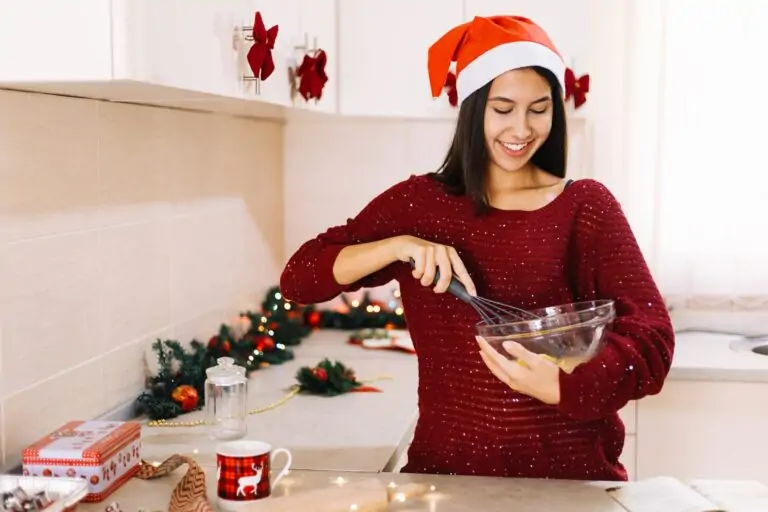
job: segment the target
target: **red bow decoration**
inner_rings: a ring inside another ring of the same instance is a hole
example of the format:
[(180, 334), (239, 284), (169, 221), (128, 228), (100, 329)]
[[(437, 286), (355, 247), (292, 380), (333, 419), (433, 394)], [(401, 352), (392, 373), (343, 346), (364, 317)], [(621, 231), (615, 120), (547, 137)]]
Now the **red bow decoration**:
[(327, 56), (324, 50), (318, 50), (314, 56), (308, 54), (304, 56), (303, 61), (296, 71), (296, 75), (299, 79), (299, 84), (298, 91), (305, 100), (313, 98), (317, 100), (321, 99), (324, 86), (326, 85), (328, 78), (325, 68), (327, 63)]
[(278, 26), (276, 25), (267, 30), (264, 23), (260, 12), (256, 11), (252, 34), (252, 38), (254, 42), (247, 55), (247, 61), (256, 78), (265, 80), (275, 71), (275, 66), (272, 53), (278, 33)]
[(574, 72), (569, 67), (565, 73), (565, 98), (567, 102), (572, 96), (574, 100), (574, 105), (577, 109), (583, 105), (586, 101), (586, 96), (590, 88), (590, 77), (587, 73), (577, 79)]
[(457, 77), (453, 72), (449, 72), (446, 78), (446, 81), (444, 87), (447, 91), (449, 102), (451, 106), (456, 107), (458, 104), (458, 95), (456, 86), (457, 82)]

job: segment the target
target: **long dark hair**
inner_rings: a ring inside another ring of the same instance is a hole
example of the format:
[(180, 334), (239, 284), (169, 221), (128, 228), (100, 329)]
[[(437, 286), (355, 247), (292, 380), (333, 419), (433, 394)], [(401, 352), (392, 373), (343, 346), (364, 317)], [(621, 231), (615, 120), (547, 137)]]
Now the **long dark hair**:
[[(439, 170), (432, 174), (439, 182), (443, 183), (452, 194), (471, 197), (479, 214), (487, 212), (489, 208), (486, 185), (489, 156), (485, 141), (484, 128), (484, 120), (487, 101), (492, 81), (464, 99), (459, 111), (456, 129), (451, 145)], [(531, 67), (535, 72), (547, 80), (550, 86), (553, 99), (553, 115), (551, 131), (547, 139), (531, 158), (531, 163), (553, 176), (564, 178), (566, 174), (567, 158), (567, 131), (565, 109), (560, 83), (552, 72), (540, 67)]]

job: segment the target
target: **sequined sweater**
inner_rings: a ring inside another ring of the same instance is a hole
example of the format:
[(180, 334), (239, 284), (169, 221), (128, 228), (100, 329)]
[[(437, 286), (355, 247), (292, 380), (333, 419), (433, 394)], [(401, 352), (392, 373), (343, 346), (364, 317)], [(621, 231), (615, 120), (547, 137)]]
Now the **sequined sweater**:
[[(343, 292), (383, 285), (394, 279), (399, 282), (408, 328), (417, 352), (419, 416), (404, 472), (538, 478), (626, 480), (626, 470), (620, 461), (626, 430), (617, 412), (630, 401), (659, 393), (670, 368), (674, 346), (674, 336), (668, 312), (621, 207), (608, 188), (592, 179), (576, 180), (549, 204), (532, 212), (491, 209), (489, 214), (477, 217), (469, 198), (449, 195), (433, 177), (420, 174), (395, 185), (371, 201), (357, 216), (301, 245), (285, 267), (279, 283), (285, 298), (306, 304), (328, 301)], [(397, 262), (349, 286), (338, 285), (331, 272), (338, 253), (346, 246), (407, 234), (456, 248), (474, 280), (479, 295), (524, 308), (537, 308), (585, 300), (614, 299), (618, 316), (600, 355), (569, 374), (560, 372), (561, 402), (554, 407), (516, 392), (495, 378), (481, 360), (475, 337), (476, 311), (450, 294), (435, 294), (412, 277), (409, 265)]]

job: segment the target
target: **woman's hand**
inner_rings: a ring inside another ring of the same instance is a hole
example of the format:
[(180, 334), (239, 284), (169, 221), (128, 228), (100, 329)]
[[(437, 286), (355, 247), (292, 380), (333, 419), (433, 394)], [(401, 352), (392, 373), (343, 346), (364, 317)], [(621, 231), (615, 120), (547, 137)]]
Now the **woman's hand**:
[(477, 340), (481, 350), (480, 355), (487, 366), (496, 377), (511, 388), (519, 392), (554, 406), (560, 402), (559, 374), (560, 370), (557, 365), (543, 357), (527, 350), (519, 344), (511, 341), (505, 342), (503, 346), (506, 351), (518, 360), (510, 360), (498, 352), (482, 337), (476, 336)]
[[(452, 247), (429, 242), (413, 236), (404, 236), (396, 238), (395, 253), (398, 260), (406, 262), (413, 261), (413, 277), (419, 280), (424, 287), (434, 286), (435, 293), (444, 293), (447, 289), (454, 274), (467, 290), (471, 296), (476, 296), (476, 288), (456, 250)], [(437, 271), (439, 271), (439, 280), (435, 285), (434, 282)]]

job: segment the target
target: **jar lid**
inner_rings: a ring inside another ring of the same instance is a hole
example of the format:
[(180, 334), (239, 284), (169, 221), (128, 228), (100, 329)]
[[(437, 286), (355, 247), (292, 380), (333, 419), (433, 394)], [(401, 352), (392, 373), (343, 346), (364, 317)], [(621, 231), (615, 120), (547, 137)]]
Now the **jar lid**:
[(206, 371), (207, 377), (217, 384), (230, 384), (247, 381), (246, 372), (245, 368), (234, 364), (234, 359), (230, 357), (221, 357), (217, 359), (217, 365), (209, 368)]

